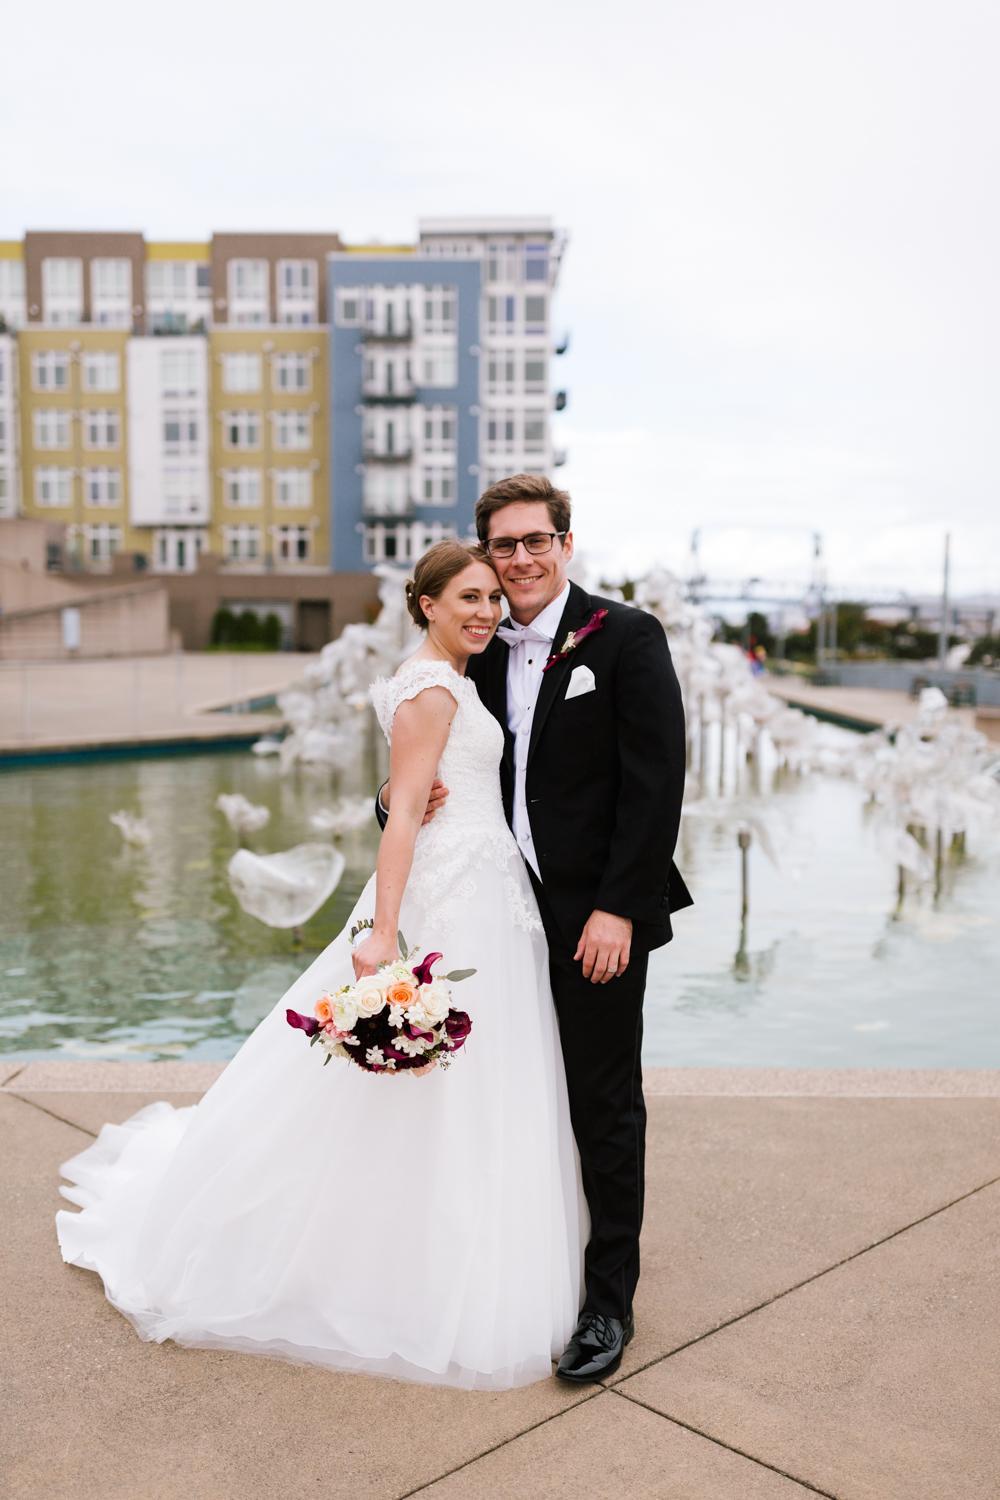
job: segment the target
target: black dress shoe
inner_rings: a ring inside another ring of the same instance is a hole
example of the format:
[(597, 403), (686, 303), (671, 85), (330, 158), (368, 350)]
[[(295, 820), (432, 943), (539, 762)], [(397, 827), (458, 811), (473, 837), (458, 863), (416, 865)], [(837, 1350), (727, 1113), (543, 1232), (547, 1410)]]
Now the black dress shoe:
[(629, 1312), (624, 1322), (615, 1318), (595, 1313), (584, 1313), (557, 1367), (556, 1375), (569, 1382), (582, 1383), (598, 1381), (614, 1373), (620, 1365), (625, 1348), (634, 1336), (634, 1316)]

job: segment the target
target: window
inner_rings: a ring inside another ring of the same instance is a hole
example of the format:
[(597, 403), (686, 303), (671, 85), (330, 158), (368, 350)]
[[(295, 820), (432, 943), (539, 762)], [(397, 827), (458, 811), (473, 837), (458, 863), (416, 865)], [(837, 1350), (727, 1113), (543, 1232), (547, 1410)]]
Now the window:
[(422, 375), (421, 384), (425, 387), (454, 387), (457, 383), (457, 355), (453, 347), (428, 351), (422, 361)]
[(13, 487), (11, 483), (11, 477), (5, 468), (0, 468), (0, 517), (9, 517), (13, 515)]
[(545, 379), (545, 359), (529, 358), (525, 362), (525, 385), (528, 389), (544, 387)]
[(544, 325), (546, 316), (546, 298), (542, 296), (527, 296), (525, 300), (525, 325)]
[(226, 471), (224, 478), (224, 496), (226, 506), (234, 508), (259, 508), (261, 501), (261, 470), (251, 468), (237, 468)]
[(256, 526), (233, 526), (224, 528), (224, 533), (227, 559), (234, 561), (256, 561), (260, 554), (261, 529)]
[(261, 324), (269, 321), (268, 261), (264, 260), (233, 260), (228, 263), (229, 311), (231, 322), (247, 324)]
[(353, 326), (359, 324), (363, 319), (363, 299), (355, 290), (346, 293), (340, 292), (338, 302), (337, 323), (341, 326)]
[(158, 571), (195, 571), (199, 556), (208, 543), (205, 531), (175, 527), (158, 531), (154, 534), (155, 558)]
[(83, 262), (77, 258), (60, 259), (47, 257), (42, 263), (43, 299), (43, 316), (45, 322), (58, 325), (77, 324), (83, 321)]
[(433, 505), (439, 504), (448, 505), (455, 503), (457, 491), (455, 470), (451, 468), (438, 469), (426, 466), (423, 471), (422, 490), (422, 504)]
[(84, 470), (84, 496), (85, 504), (90, 507), (114, 507), (119, 505), (122, 499), (121, 472), (120, 468), (104, 467), (95, 467)]
[(10, 328), (19, 328), (25, 320), (25, 285), (23, 260), (0, 258), (0, 310)]
[(164, 509), (167, 516), (187, 516), (199, 513), (203, 504), (203, 483), (200, 471), (179, 467), (168, 467), (164, 474)]
[(93, 409), (83, 412), (83, 439), (85, 448), (100, 449), (116, 448), (120, 445), (121, 437), (120, 412), (114, 409)]
[(34, 414), (34, 445), (36, 449), (66, 449), (70, 447), (71, 436), (70, 432), (71, 412), (60, 409), (37, 409)]
[(130, 327), (132, 323), (132, 298), (131, 261), (126, 258), (98, 258), (91, 261), (91, 306), (93, 322), (109, 326)]
[(312, 419), (309, 413), (294, 410), (274, 413), (274, 445), (278, 450), (309, 450), (312, 446)]
[(255, 392), (261, 390), (261, 358), (259, 354), (247, 351), (225, 353), (222, 357), (223, 379), (223, 389), (228, 392)]
[(272, 386), (275, 391), (307, 391), (311, 389), (311, 357), (308, 353), (284, 352), (272, 356)]
[(282, 260), (277, 264), (278, 321), (287, 324), (309, 324), (317, 321), (317, 263), (312, 260)]
[(277, 529), (277, 555), (280, 562), (300, 562), (309, 560), (311, 548), (311, 529), (307, 526), (282, 526)]
[(169, 456), (190, 455), (198, 449), (200, 433), (200, 416), (197, 410), (168, 410), (163, 413), (163, 441), (165, 454)]
[(299, 468), (277, 469), (274, 474), (274, 502), (277, 508), (309, 508), (312, 503), (312, 474), (310, 470)]
[(84, 386), (87, 391), (118, 392), (120, 388), (120, 358), (118, 352), (98, 351), (89, 351), (83, 356), (84, 370)]
[(524, 433), (524, 445), (526, 451), (540, 451), (544, 445), (546, 424), (544, 411), (530, 410), (525, 412)]
[(503, 299), (504, 307), (505, 321), (509, 324), (513, 323), (515, 319), (515, 298), (512, 296), (508, 296)]
[(224, 440), (224, 447), (231, 449), (257, 449), (260, 445), (260, 417), (259, 412), (245, 410), (222, 413)]
[(68, 467), (58, 467), (53, 466), (35, 468), (35, 504), (40, 507), (52, 507), (67, 506), (72, 503), (72, 469)]
[(423, 450), (425, 454), (445, 452), (453, 455), (455, 450), (457, 427), (457, 412), (454, 406), (423, 407)]
[(547, 280), (548, 269), (547, 248), (545, 244), (537, 245), (527, 244), (525, 248), (525, 282), (543, 282)]
[(103, 525), (84, 526), (85, 548), (91, 561), (102, 562), (109, 562), (121, 547), (121, 528), (116, 525)]
[(33, 388), (38, 391), (68, 391), (70, 382), (70, 354), (64, 351), (49, 350), (36, 352), (32, 356), (32, 368)]
[(5, 453), (7, 450), (7, 428), (6, 417), (4, 413), (0, 410), (0, 453)]
[(163, 349), (160, 354), (160, 374), (162, 395), (170, 397), (197, 395), (201, 387), (201, 368), (203, 355), (200, 349), (187, 347), (178, 349)]

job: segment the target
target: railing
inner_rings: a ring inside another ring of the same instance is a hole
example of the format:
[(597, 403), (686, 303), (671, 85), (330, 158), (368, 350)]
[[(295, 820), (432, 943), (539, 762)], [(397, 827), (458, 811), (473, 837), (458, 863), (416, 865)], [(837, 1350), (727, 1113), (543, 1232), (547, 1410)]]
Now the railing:
[(362, 342), (370, 344), (381, 344), (408, 343), (412, 341), (414, 332), (412, 323), (408, 323), (405, 328), (399, 331), (377, 331), (373, 328), (363, 329), (361, 333)]
[(365, 462), (387, 465), (400, 465), (412, 463), (414, 456), (414, 450), (410, 448), (400, 451), (388, 451), (371, 446), (365, 444), (364, 451)]

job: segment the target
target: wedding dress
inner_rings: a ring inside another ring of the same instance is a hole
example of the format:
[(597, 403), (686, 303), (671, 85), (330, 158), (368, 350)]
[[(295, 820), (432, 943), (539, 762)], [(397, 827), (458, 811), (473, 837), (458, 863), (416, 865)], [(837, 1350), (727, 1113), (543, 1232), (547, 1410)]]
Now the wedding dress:
[(528, 877), (504, 817), (497, 773), (504, 737), (470, 682), (444, 663), (417, 661), (371, 690), (387, 738), (397, 706), (432, 684), (446, 687), (458, 704), (438, 773), (451, 791), (443, 810), (419, 832), (399, 925), (409, 946), (446, 954), (439, 971), (475, 967), (475, 975), (456, 986), (454, 1002), (472, 1017), (472, 1033), (449, 1067), (419, 1078), (372, 1075), (343, 1060), (329, 1062), (285, 1021), (286, 1007), (310, 1014), (320, 993), (354, 981), (348, 928), (356, 919), (374, 916), (375, 878), (370, 879), (346, 927), (257, 1028), (197, 1108), (149, 1105), (121, 1126), (105, 1124), (96, 1143), (61, 1168), (73, 1186), (60, 1189), (83, 1213), (59, 1212), (56, 1224), (64, 1260), (99, 1273), (110, 1300), (147, 1340), (254, 1352), (332, 1368), (477, 1389), (505, 1389), (547, 1377), (573, 1331), (580, 1304), (582, 1253), (589, 1230), (569, 1118), (563, 1064), (548, 978), (546, 947)]

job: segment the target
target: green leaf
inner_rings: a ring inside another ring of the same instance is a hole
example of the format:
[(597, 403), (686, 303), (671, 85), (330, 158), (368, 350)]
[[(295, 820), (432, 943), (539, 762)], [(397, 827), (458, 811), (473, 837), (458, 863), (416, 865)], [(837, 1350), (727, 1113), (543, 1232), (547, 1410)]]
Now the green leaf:
[(328, 1053), (325, 1058), (323, 1066), (325, 1066), (331, 1061), (332, 1054)]
[(409, 952), (405, 939), (401, 931), (398, 931), (397, 935), (398, 943), (401, 955), (404, 960), (408, 958)]
[(310, 1037), (309, 1041), (309, 1045), (312, 1046), (316, 1044), (322, 1034), (319, 1030)]
[(473, 975), (478, 971), (474, 968), (451, 971), (444, 976), (447, 981), (456, 982), (463, 980)]

